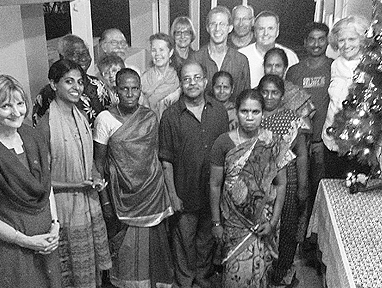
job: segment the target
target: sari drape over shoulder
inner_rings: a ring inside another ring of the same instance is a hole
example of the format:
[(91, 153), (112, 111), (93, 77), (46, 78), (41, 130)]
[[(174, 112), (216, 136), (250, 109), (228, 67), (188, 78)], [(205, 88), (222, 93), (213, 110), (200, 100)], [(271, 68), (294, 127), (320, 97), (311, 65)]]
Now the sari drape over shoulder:
[(137, 110), (110, 138), (108, 144), (108, 156), (107, 163), (108, 167), (105, 171), (109, 171), (109, 185), (110, 193), (118, 218), (126, 224), (141, 227), (151, 227), (157, 225), (165, 218), (173, 214), (173, 210), (170, 204), (170, 200), (164, 180), (163, 173), (158, 157), (158, 122), (152, 111), (145, 107), (140, 106)]
[[(260, 130), (258, 140), (250, 140), (235, 147), (227, 153), (225, 164), (225, 180), (221, 200), (221, 209), (224, 220), (224, 231), (223, 240), (225, 244), (224, 249), (225, 255), (238, 246), (257, 224), (261, 224), (272, 219), (273, 207), (277, 195), (272, 183), (279, 170), (285, 166), (294, 156), (289, 149), (289, 145), (267, 130)], [(267, 271), (271, 264), (273, 259), (277, 257), (277, 231), (269, 237), (254, 237), (252, 243), (248, 243), (246, 248), (236, 257), (227, 263), (223, 281), (223, 287), (267, 287)]]

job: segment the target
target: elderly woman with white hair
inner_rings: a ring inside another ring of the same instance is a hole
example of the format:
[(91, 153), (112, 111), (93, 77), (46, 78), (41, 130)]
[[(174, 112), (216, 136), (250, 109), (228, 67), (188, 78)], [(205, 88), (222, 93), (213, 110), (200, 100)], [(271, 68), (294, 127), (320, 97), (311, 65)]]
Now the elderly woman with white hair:
[(338, 21), (333, 27), (329, 35), (329, 42), (333, 49), (339, 51), (340, 55), (332, 64), (331, 69), (331, 81), (328, 90), (330, 99), (326, 119), (323, 127), (322, 138), (325, 145), (324, 157), (325, 161), (325, 173), (326, 178), (342, 178), (346, 177), (346, 173), (353, 170), (358, 170), (358, 172), (368, 172), (368, 167), (359, 165), (355, 159), (350, 159), (346, 156), (338, 156), (338, 147), (334, 139), (327, 130), (331, 127), (334, 121), (334, 115), (342, 109), (342, 102), (345, 100), (349, 93), (348, 89), (353, 82), (353, 75), (359, 63), (364, 47), (365, 33), (370, 24), (368, 20), (361, 16), (349, 16)]

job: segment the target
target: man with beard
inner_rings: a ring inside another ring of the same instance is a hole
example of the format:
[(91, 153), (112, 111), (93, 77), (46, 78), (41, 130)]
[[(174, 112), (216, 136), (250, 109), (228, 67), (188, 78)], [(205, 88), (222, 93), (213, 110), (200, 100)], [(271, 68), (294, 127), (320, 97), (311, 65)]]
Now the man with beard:
[(308, 213), (306, 222), (309, 220), (312, 210), (319, 182), (325, 176), (324, 165), (324, 145), (321, 136), (323, 125), (325, 121), (329, 101), (328, 88), (330, 83), (331, 73), (331, 66), (333, 59), (329, 58), (325, 55), (328, 44), (328, 36), (329, 30), (328, 26), (322, 23), (313, 22), (307, 24), (304, 31), (304, 45), (308, 55), (306, 59), (291, 67), (286, 74), (286, 79), (303, 88), (311, 94), (311, 98), (316, 109), (316, 111), (312, 119), (312, 130), (310, 164), (310, 181), (311, 185), (310, 194), (308, 198)]
[(179, 100), (164, 111), (160, 122), (159, 133), (159, 157), (162, 162), (166, 184), (170, 195), (173, 195), (172, 206), (178, 213), (172, 229), (172, 242), (176, 284), (180, 287), (200, 287), (205, 288), (212, 287), (209, 279), (212, 271), (212, 261), (214, 240), (211, 233), (212, 225), (211, 213), (209, 203), (209, 161), (210, 151), (214, 142), (220, 134), (228, 131), (228, 116), (224, 106), (220, 102), (205, 94), (205, 89), (207, 82), (203, 68), (196, 62), (186, 62), (183, 67), (181, 73), (181, 79), (182, 93)]
[(255, 42), (256, 40), (254, 36), (253, 28), (254, 22), (254, 9), (249, 5), (239, 5), (234, 7), (232, 11), (233, 25), (233, 30), (230, 34), (227, 41), (229, 47), (231, 47), (235, 49), (239, 49), (247, 46)]
[(212, 78), (215, 73), (219, 71), (224, 71), (228, 72), (233, 76), (234, 82), (234, 89), (230, 100), (234, 102), (236, 98), (240, 93), (242, 91), (250, 88), (250, 76), (248, 59), (233, 48), (228, 47), (227, 42), (228, 35), (233, 29), (231, 13), (225, 6), (217, 6), (210, 10), (207, 16), (206, 28), (210, 36), (210, 39), (208, 44), (200, 48), (200, 50), (194, 53), (190, 58), (202, 65), (206, 68), (207, 72), (206, 76), (207, 80), (207, 84), (206, 91), (212, 95)]
[(264, 66), (263, 68), (264, 57), (267, 51), (275, 47), (283, 49), (287, 55), (289, 67), (299, 62), (297, 55), (290, 49), (277, 43), (276, 40), (279, 35), (279, 19), (278, 15), (271, 11), (264, 11), (259, 13), (255, 19), (254, 28), (256, 42), (238, 50), (238, 51), (242, 53), (247, 57), (250, 64), (251, 84), (251, 88), (256, 88), (260, 80), (264, 75)]

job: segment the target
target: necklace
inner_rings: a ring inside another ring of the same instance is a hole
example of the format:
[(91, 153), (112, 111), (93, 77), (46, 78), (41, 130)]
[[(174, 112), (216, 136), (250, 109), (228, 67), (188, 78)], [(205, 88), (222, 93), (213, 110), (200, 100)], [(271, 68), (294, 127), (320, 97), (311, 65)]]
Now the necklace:
[(120, 111), (118, 103), (116, 106), (118, 112), (121, 117), (123, 117), (122, 113)]

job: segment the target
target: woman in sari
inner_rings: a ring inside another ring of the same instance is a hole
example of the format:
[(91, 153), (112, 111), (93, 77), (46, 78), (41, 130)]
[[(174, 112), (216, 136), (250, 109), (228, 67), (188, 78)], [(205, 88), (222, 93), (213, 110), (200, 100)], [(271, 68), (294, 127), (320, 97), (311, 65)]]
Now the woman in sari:
[(23, 89), (18, 81), (9, 75), (0, 75), (0, 211), (0, 288), (15, 288), (19, 287), (32, 288), (39, 287), (44, 288), (61, 287), (59, 260), (57, 251), (60, 225), (57, 219), (55, 200), (50, 184), (50, 176), (48, 160), (48, 148), (41, 135), (22, 122), (27, 114), (29, 102)]
[(60, 239), (60, 252), (62, 283), (63, 287), (70, 287), (93, 288), (101, 285), (100, 276), (102, 270), (107, 270), (111, 268), (111, 262), (107, 239), (106, 229), (99, 200), (98, 191), (103, 189), (103, 184), (93, 167), (93, 145), (91, 131), (88, 121), (76, 106), (83, 92), (85, 73), (79, 65), (69, 60), (59, 60), (52, 65), (49, 71), (49, 78), (51, 87), (55, 93), (55, 97), (46, 113), (37, 127), (43, 132), (50, 145), (51, 163), (50, 167), (53, 189), (56, 197), (58, 218), (61, 224)]
[(308, 160), (306, 138), (307, 124), (293, 111), (282, 106), (285, 89), (283, 80), (278, 75), (265, 75), (259, 82), (258, 90), (265, 99), (264, 117), (261, 124), (262, 128), (269, 130), (281, 137), (291, 145), (291, 149), (296, 156), (296, 159), (288, 164), (287, 169), (287, 186), (284, 205), (282, 210), (280, 226), (279, 251), (279, 259), (273, 263), (272, 279), (273, 285), (283, 287), (299, 281), (295, 277), (295, 269), (293, 262), (298, 242), (304, 240), (303, 236), (299, 239), (298, 235), (300, 219), (306, 210), (306, 201), (308, 193)]
[[(223, 240), (223, 264), (225, 264), (223, 278), (223, 287), (241, 288), (248, 287), (267, 288), (267, 273), (274, 258), (277, 258), (277, 228), (285, 195), (286, 173), (284, 167), (292, 155), (287, 146), (269, 131), (260, 128), (264, 105), (264, 98), (255, 90), (244, 90), (236, 99), (237, 116), (239, 125), (236, 129), (221, 135), (215, 142), (211, 154), (211, 175), (210, 179), (211, 197), (211, 206), (213, 225), (212, 234), (219, 241)], [(224, 179), (224, 185), (221, 189)]]
[(140, 100), (141, 104), (149, 108), (155, 112), (159, 120), (161, 117), (164, 110), (179, 99), (180, 93), (179, 79), (173, 66), (174, 40), (169, 35), (162, 33), (158, 33), (150, 36), (152, 62), (153, 66), (146, 71), (142, 76), (142, 92), (143, 94)]
[(102, 112), (96, 119), (94, 133), (95, 157), (97, 167), (107, 180), (109, 184), (101, 199), (104, 213), (108, 226), (113, 265), (110, 274), (111, 283), (117, 287), (172, 287), (173, 277), (171, 258), (166, 232), (165, 219), (174, 213), (164, 180), (163, 173), (158, 157), (158, 122), (155, 113), (151, 110), (138, 104), (140, 93), (140, 78), (137, 72), (129, 68), (125, 68), (118, 72), (116, 81), (118, 95), (120, 100), (119, 104), (107, 111)]

